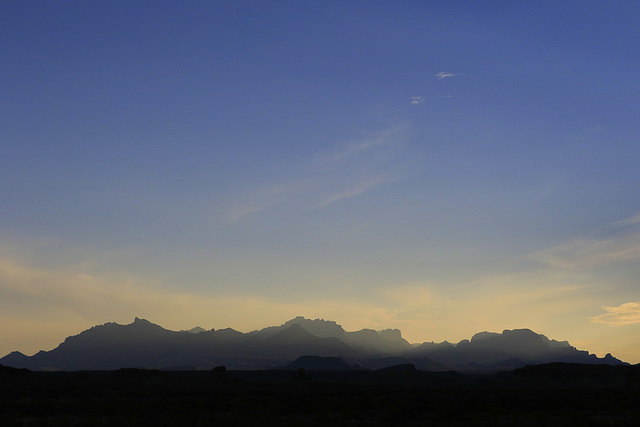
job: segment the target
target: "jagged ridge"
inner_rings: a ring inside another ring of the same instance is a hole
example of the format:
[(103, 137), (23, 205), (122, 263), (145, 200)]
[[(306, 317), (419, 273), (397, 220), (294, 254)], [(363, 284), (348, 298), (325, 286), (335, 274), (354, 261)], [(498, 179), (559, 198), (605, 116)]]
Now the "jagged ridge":
[(136, 318), (133, 323), (126, 325), (111, 323), (95, 326), (67, 339), (52, 351), (41, 351), (30, 357), (15, 351), (0, 359), (1, 365), (38, 370), (111, 370), (123, 368), (188, 369), (209, 369), (223, 364), (231, 369), (260, 369), (284, 367), (300, 356), (338, 357), (349, 366), (360, 366), (366, 369), (377, 369), (399, 364), (412, 364), (423, 370), (490, 370), (513, 369), (527, 365), (555, 362), (562, 362), (617, 365), (624, 363), (608, 354), (604, 359), (577, 349), (565, 341), (551, 340), (528, 329), (505, 330), (501, 333), (482, 332), (458, 343), (425, 343), (415, 346), (406, 341), (399, 330), (388, 329), (380, 331), (370, 329), (348, 332), (334, 321), (297, 317), (280, 325), (244, 333), (229, 328), (209, 331), (198, 328), (188, 331), (171, 331), (144, 319)]

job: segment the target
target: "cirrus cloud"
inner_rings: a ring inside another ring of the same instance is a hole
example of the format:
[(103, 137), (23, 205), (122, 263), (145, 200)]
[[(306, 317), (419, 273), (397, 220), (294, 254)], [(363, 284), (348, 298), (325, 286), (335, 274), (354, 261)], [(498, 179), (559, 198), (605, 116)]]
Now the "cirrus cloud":
[(340, 145), (335, 149), (322, 153), (318, 153), (286, 177), (282, 181), (259, 187), (247, 194), (240, 195), (236, 201), (226, 210), (225, 223), (236, 222), (250, 215), (254, 215), (275, 207), (284, 205), (300, 210), (323, 208), (339, 201), (349, 199), (404, 177), (415, 158), (415, 154), (409, 152), (407, 141), (411, 133), (409, 123), (404, 121), (378, 132), (369, 132), (363, 137)]
[(439, 79), (443, 79), (449, 77), (453, 77), (458, 75), (451, 72), (441, 71), (434, 76), (438, 78)]

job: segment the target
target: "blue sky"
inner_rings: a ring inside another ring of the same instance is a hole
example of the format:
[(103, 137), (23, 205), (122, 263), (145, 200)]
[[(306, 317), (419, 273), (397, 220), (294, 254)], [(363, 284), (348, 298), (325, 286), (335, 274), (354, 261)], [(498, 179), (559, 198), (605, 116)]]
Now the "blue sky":
[(128, 323), (137, 315), (173, 329), (231, 327), (245, 331), (283, 322), (298, 315), (333, 319), (348, 329), (399, 327), (410, 341), (459, 341), (479, 331), (526, 327), (601, 355), (606, 352), (640, 363), (640, 235), (638, 82), (634, 75), (640, 64), (640, 7), (632, 2), (384, 1), (83, 2), (7, 1), (0, 6), (1, 139), (0, 172), (0, 317), (5, 325), (0, 352), (49, 350), (65, 337), (95, 324), (113, 321)]

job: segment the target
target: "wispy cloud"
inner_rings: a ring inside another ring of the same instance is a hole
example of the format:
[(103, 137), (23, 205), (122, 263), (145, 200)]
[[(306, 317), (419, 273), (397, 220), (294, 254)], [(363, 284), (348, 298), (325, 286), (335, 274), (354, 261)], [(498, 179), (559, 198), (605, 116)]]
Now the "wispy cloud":
[(452, 77), (459, 75), (460, 74), (455, 74), (451, 72), (441, 71), (435, 75), (436, 78), (441, 79)]
[(574, 270), (586, 270), (604, 266), (620, 264), (640, 260), (640, 232), (635, 234), (600, 240), (579, 240), (536, 253), (531, 258), (548, 266), (561, 269)]
[(609, 225), (616, 227), (624, 227), (637, 224), (640, 224), (640, 214), (638, 214), (638, 215), (618, 221), (612, 223)]
[(407, 122), (402, 123), (379, 132), (370, 133), (366, 136), (357, 140), (344, 144), (332, 152), (318, 155), (317, 159), (315, 162), (317, 168), (323, 169), (327, 167), (335, 167), (342, 163), (349, 161), (369, 161), (373, 159), (378, 159), (387, 160), (390, 154), (389, 151), (400, 146), (406, 140), (409, 135), (409, 126)]
[(358, 180), (355, 180), (349, 187), (342, 184), (337, 188), (327, 192), (326, 197), (316, 204), (316, 207), (324, 207), (341, 200), (346, 199), (360, 195), (368, 191), (387, 183), (394, 181), (394, 177), (385, 175), (374, 176), (364, 177)]
[(268, 209), (278, 203), (285, 200), (295, 193), (295, 187), (290, 185), (283, 184), (279, 185), (274, 185), (258, 189), (244, 199), (240, 202), (233, 205), (226, 213), (225, 218), (227, 223), (233, 223), (247, 216), (261, 212)]
[(624, 303), (618, 306), (603, 306), (602, 308), (607, 313), (590, 318), (591, 322), (614, 326), (623, 326), (635, 324), (640, 324), (640, 302), (627, 302), (629, 303)]
[(320, 208), (355, 197), (403, 177), (412, 157), (407, 154), (407, 141), (411, 131), (407, 122), (403, 122), (379, 132), (370, 132), (361, 138), (344, 143), (335, 149), (324, 153), (317, 153), (313, 158), (306, 162), (306, 166), (295, 170), (280, 182), (265, 186), (243, 195), (227, 211), (225, 217), (227, 223), (236, 222), (246, 217), (278, 206), (289, 205), (301, 210)]
[(424, 103), (425, 99), (424, 97), (420, 96), (413, 96), (409, 98), (410, 102), (410, 104), (414, 105), (418, 105)]

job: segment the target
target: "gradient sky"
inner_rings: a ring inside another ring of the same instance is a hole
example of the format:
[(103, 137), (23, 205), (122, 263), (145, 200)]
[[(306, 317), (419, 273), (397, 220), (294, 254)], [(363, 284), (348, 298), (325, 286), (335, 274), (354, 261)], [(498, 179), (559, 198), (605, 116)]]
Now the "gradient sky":
[(231, 327), (246, 332), (301, 316), (334, 320), (349, 330), (399, 328), (410, 342), (462, 340), (479, 331), (528, 328), (602, 356), (608, 352), (631, 363), (640, 363), (640, 79), (640, 3), (623, 1), (173, 1), (50, 1), (6, 0), (0, 8), (0, 356), (16, 350), (29, 354), (52, 349), (67, 336), (104, 322), (130, 323), (136, 315), (171, 329)]

